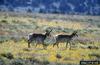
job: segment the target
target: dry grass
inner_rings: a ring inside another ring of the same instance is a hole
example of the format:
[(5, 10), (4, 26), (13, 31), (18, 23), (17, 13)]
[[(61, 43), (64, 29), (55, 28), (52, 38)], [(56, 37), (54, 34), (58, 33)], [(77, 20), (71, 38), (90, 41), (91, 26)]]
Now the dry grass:
[[(95, 49), (81, 48), (81, 44), (77, 43), (75, 43), (77, 47), (72, 49), (73, 50), (69, 50), (69, 45), (67, 49), (65, 48), (65, 44), (59, 44), (60, 48), (57, 48), (55, 45), (54, 49), (52, 45), (49, 45), (47, 49), (48, 50), (44, 50), (42, 46), (43, 45), (38, 45), (38, 47), (35, 47), (34, 44), (31, 48), (27, 48), (27, 42), (23, 40), (18, 42), (15, 42), (11, 40), (9, 40), (9, 41), (1, 43), (0, 46), (0, 55), (3, 54), (8, 53), (12, 53), (15, 59), (16, 58), (22, 58), (24, 59), (29, 58), (33, 58), (33, 57), (41, 61), (47, 61), (57, 63), (67, 64), (68, 63), (75, 64), (79, 64), (80, 60), (94, 60), (98, 59), (98, 58), (100, 55), (100, 48), (99, 49)], [(26, 33), (34, 32), (38, 30), (38, 31), (40, 33), (39, 31), (42, 31), (43, 33), (43, 29), (42, 26), (55, 27), (59, 27), (64, 29), (65, 28), (75, 30), (89, 29), (88, 28), (84, 26), (88, 26), (88, 24), (86, 21), (85, 23), (81, 21), (77, 21), (65, 20), (51, 20), (40, 18), (23, 17), (10, 17), (10, 16), (6, 18), (5, 19), (2, 15), (2, 17), (0, 17), (0, 24), (2, 24), (1, 20), (5, 20), (9, 23), (5, 23), (8, 25), (9, 24), (15, 25), (17, 24), (20, 26), (15, 26), (17, 29), (14, 28), (13, 31), (8, 27), (10, 27), (12, 26), (6, 27), (6, 25), (2, 27), (4, 27), (5, 28), (0, 28), (0, 35), (9, 35), (10, 33), (11, 32), (15, 34), (16, 36), (19, 33), (23, 33), (26, 35)], [(82, 35), (88, 38), (93, 38), (95, 37), (94, 33), (93, 35), (89, 33), (85, 34)], [(21, 29), (20, 25), (21, 27), (23, 24), (28, 25), (32, 28), (28, 28), (28, 26), (26, 30), (26, 26), (24, 26), (24, 29)], [(39, 26), (40, 29), (36, 29), (32, 30), (34, 29), (30, 26), (36, 26), (34, 25)], [(95, 41), (94, 45), (97, 46), (99, 46), (100, 47), (100, 43), (96, 43)], [(63, 34), (67, 34), (69, 33), (62, 32), (58, 33), (57, 31), (58, 34), (62, 33), (61, 34), (65, 33)], [(84, 17), (87, 18), (88, 20), (88, 17)], [(88, 42), (87, 44), (89, 45)], [(59, 56), (56, 55), (58, 54)], [(17, 33), (15, 32), (19, 32)], [(86, 44), (85, 46), (87, 46)], [(52, 19), (52, 16), (51, 17)], [(10, 32), (7, 32), (8, 31)]]
[(38, 19), (37, 22), (38, 25), (40, 26), (47, 25), (45, 26), (55, 27), (59, 27), (72, 29), (83, 29), (84, 28), (80, 22), (75, 22), (67, 21), (57, 20), (59, 21), (51, 20), (49, 21), (44, 19), (40, 20), (42, 19)]
[(9, 17), (5, 19), (6, 18), (0, 17), (0, 21), (3, 20), (7, 20), (9, 24), (14, 24), (12, 25), (16, 24), (12, 21), (17, 21), (16, 25), (17, 24), (19, 23), (20, 26), (20, 23), (24, 23), (25, 24), (30, 25), (31, 22), (33, 22), (37, 23), (38, 26), (44, 26), (45, 25), (51, 27), (59, 27), (73, 29), (84, 29), (85, 28), (83, 23), (81, 21), (79, 22), (75, 21), (73, 22), (68, 20), (68, 21), (59, 20), (55, 21), (57, 20), (51, 20), (41, 19), (33, 18), (29, 18), (19, 17), (21, 18), (17, 17)]
[[(26, 59), (24, 58), (29, 58), (33, 57), (41, 61), (49, 60), (47, 61), (52, 62), (58, 63), (56, 62), (63, 63), (73, 63), (78, 64), (80, 60), (92, 60), (90, 59), (94, 60), (98, 58), (94, 57), (91, 56), (90, 58), (89, 54), (94, 54), (92, 53), (99, 54), (100, 56), (100, 48), (99, 50), (91, 49), (93, 50), (87, 49), (78, 48), (78, 47), (71, 50), (69, 50), (69, 48), (66, 49), (64, 44), (60, 44), (60, 46), (59, 44), (60, 48), (54, 47), (53, 49), (52, 45), (49, 45), (47, 49), (48, 50), (44, 50), (42, 46), (43, 45), (39, 45), (36, 49), (35, 46), (33, 46), (29, 49), (28, 47), (27, 49), (27, 43), (23, 40), (19, 42), (14, 43), (16, 42), (12, 41), (5, 42), (2, 44), (0, 44), (0, 54), (4, 53), (8, 53), (9, 52), (13, 54), (14, 56), (14, 58), (21, 58)], [(56, 57), (57, 53), (58, 54), (62, 57), (60, 58)], [(79, 46), (78, 43), (77, 45)]]

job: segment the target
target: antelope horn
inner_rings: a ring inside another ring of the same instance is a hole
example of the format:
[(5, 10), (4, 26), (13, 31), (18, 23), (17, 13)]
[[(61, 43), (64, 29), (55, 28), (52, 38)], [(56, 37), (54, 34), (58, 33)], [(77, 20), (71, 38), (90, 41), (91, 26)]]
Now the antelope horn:
[(77, 33), (79, 31), (75, 30), (74, 33)]
[(48, 32), (50, 33), (52, 30), (52, 29)]

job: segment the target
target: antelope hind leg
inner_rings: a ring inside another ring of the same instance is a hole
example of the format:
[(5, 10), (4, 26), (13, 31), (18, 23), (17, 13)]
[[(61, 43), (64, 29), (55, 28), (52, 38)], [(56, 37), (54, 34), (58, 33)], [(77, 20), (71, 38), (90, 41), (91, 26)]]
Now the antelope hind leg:
[(47, 46), (43, 44), (43, 49), (47, 49)]
[(38, 44), (36, 43), (35, 47), (37, 47)]
[(68, 45), (68, 41), (66, 44), (66, 49)]
[(30, 46), (31, 40), (28, 40), (28, 48), (30, 48)]
[(53, 48), (56, 44), (55, 42), (53, 45)]
[(70, 48), (69, 48), (71, 51), (71, 43), (68, 44), (70, 44)]
[(59, 42), (57, 45), (58, 49), (59, 47)]
[(58, 44), (59, 46), (59, 43), (54, 43), (53, 46), (53, 48), (56, 44), (58, 48), (59, 48)]
[(28, 42), (28, 48), (32, 47), (30, 46), (30, 42)]

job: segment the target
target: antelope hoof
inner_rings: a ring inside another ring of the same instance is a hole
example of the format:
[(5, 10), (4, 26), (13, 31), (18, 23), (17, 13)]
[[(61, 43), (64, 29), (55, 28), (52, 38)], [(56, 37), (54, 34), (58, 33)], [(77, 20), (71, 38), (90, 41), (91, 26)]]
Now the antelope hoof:
[(53, 48), (55, 45), (57, 44), (53, 44)]
[(53, 47), (55, 46), (54, 44)]
[(71, 50), (71, 48), (68, 49)]
[(59, 48), (59, 45), (57, 43), (57, 48)]
[(45, 47), (42, 49), (47, 50), (47, 48)]
[(27, 47), (30, 48), (30, 46)]

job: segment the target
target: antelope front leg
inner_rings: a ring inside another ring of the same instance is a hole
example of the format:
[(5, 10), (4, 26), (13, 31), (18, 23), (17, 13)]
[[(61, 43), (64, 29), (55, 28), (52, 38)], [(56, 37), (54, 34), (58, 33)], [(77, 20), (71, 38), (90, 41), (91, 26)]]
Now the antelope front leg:
[(69, 49), (71, 50), (71, 43), (69, 41), (70, 47)]
[(30, 43), (28, 41), (28, 48), (30, 48)]
[(53, 45), (53, 48), (56, 44), (55, 42)]
[(58, 49), (59, 47), (59, 42), (57, 45)]
[(69, 42), (67, 40), (66, 45), (66, 49), (67, 47)]
[(37, 47), (38, 44), (36, 43), (35, 47)]
[(54, 42), (53, 46), (53, 48), (56, 44), (59, 49), (59, 43), (55, 43)]
[(29, 39), (28, 41), (28, 48), (30, 48), (30, 45), (31, 41)]
[(43, 45), (43, 48), (46, 49), (47, 49), (47, 47), (44, 43)]

